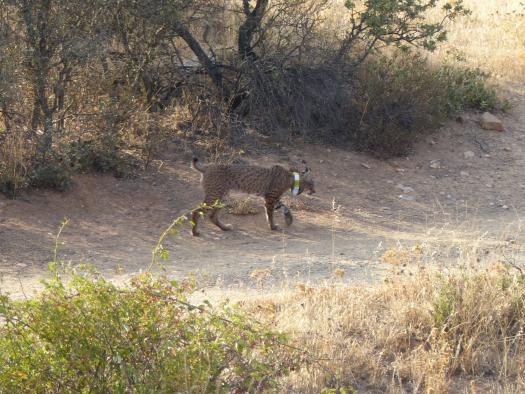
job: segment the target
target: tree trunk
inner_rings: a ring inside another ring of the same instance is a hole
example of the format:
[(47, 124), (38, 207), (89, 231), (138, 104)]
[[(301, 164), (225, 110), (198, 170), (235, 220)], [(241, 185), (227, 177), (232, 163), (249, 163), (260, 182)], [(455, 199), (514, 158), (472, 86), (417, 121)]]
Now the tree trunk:
[(256, 56), (252, 46), (253, 35), (260, 27), (262, 19), (265, 15), (269, 0), (258, 0), (253, 10), (251, 12), (249, 5), (249, 0), (243, 0), (244, 13), (246, 18), (242, 25), (240, 26), (238, 36), (238, 53), (243, 61), (247, 60), (256, 61)]
[(180, 37), (185, 41), (197, 58), (200, 63), (205, 69), (222, 96), (228, 99), (230, 96), (230, 92), (227, 86), (224, 85), (223, 80), (223, 76), (219, 68), (215, 62), (211, 60), (200, 44), (191, 33), (184, 25), (177, 21), (175, 24), (175, 30)]

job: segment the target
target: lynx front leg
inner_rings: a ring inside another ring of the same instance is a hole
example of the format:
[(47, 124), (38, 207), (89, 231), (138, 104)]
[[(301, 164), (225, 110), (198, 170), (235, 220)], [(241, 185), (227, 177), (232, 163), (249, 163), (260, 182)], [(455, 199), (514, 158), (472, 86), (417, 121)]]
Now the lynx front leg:
[(280, 201), (279, 201), (275, 207), (275, 211), (280, 210), (282, 210), (285, 221), (287, 226), (289, 226), (292, 224), (293, 220), (293, 216), (289, 208), (284, 204)]
[(200, 234), (200, 232), (198, 230), (198, 221), (203, 212), (202, 209), (197, 209), (192, 212), (191, 220), (192, 222), (192, 235), (195, 236), (199, 236)]
[(265, 198), (265, 203), (266, 213), (268, 224), (271, 230), (279, 230), (279, 228), (274, 222), (273, 216), (275, 208), (276, 202), (273, 198)]

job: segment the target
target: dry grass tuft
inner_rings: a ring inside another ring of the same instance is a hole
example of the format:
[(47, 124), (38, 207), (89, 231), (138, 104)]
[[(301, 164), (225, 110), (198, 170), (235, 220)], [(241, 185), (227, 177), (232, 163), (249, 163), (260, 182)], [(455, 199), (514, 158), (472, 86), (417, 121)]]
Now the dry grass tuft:
[(259, 318), (271, 322), (278, 329), (290, 333), (296, 339), (296, 345), (311, 352), (310, 361), (283, 382), (287, 392), (317, 393), (326, 388), (362, 392), (422, 392), (433, 393), (469, 391), (474, 387), (481, 392), (522, 392), (525, 388), (525, 279), (500, 264), (486, 269), (457, 271), (453, 273), (431, 272), (420, 267), (413, 275), (390, 276), (384, 283), (366, 287), (352, 287), (339, 284), (327, 284), (317, 288), (298, 286), (296, 291), (271, 297), (272, 304), (271, 313), (265, 307)]
[(309, 198), (293, 197), (285, 196), (282, 200), (285, 205), (289, 208), (294, 211), (317, 212), (321, 212), (326, 211), (320, 205), (318, 200), (314, 198)]
[(243, 216), (246, 215), (257, 215), (261, 210), (261, 203), (254, 200), (252, 197), (249, 196), (241, 198), (235, 197), (231, 197), (226, 205), (227, 209), (230, 214)]

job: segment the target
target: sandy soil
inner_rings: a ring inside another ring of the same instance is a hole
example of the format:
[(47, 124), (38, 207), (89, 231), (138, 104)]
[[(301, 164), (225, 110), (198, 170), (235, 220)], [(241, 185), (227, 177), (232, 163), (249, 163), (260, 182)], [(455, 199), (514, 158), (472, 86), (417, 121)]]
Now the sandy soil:
[[(202, 237), (192, 238), (188, 227), (184, 227), (176, 238), (169, 238), (165, 245), (171, 253), (163, 268), (170, 276), (181, 277), (196, 271), (208, 284), (234, 288), (254, 285), (250, 275), (254, 270), (272, 268), (274, 285), (292, 279), (313, 281), (331, 277), (336, 267), (344, 269), (346, 280), (376, 280), (390, 265), (379, 263), (379, 257), (389, 248), (421, 244), (429, 260), (452, 264), (459, 255), (485, 260), (493, 255), (504, 256), (518, 263), (525, 261), (520, 248), (525, 240), (521, 220), (525, 210), (525, 95), (517, 95), (514, 101), (516, 105), (509, 113), (501, 116), (507, 129), (503, 134), (478, 127), (478, 114), (465, 114), (463, 122), (450, 121), (437, 133), (420, 142), (409, 157), (385, 162), (357, 153), (319, 145), (304, 145), (265, 155), (250, 156), (247, 161), (261, 165), (284, 164), (302, 158), (308, 161), (315, 175), (317, 192), (313, 197), (301, 196), (292, 202), (295, 222), (281, 233), (267, 230), (261, 203), (257, 215), (240, 216), (222, 212), (223, 221), (234, 224), (234, 231), (224, 233), (203, 220)], [(120, 180), (110, 176), (90, 174), (77, 176), (72, 187), (63, 193), (44, 190), (28, 192), (16, 201), (0, 197), (0, 290), (15, 295), (30, 295), (47, 273), (47, 263), (52, 259), (56, 233), (64, 217), (71, 219), (61, 236), (60, 258), (66, 261), (92, 263), (106, 276), (119, 281), (149, 266), (152, 250), (159, 236), (174, 218), (195, 206), (202, 199), (198, 176), (180, 156), (166, 153), (149, 172), (137, 179)], [(333, 202), (340, 207), (336, 214), (333, 210)]]

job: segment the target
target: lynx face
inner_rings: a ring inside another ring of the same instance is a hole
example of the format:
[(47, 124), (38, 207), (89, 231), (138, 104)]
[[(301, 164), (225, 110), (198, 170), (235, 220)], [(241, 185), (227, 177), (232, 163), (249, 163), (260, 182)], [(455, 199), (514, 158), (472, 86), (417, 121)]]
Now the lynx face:
[[(212, 206), (218, 201), (222, 201), (230, 190), (235, 190), (264, 197), (267, 218), (270, 229), (274, 231), (278, 229), (273, 220), (274, 209), (280, 204), (280, 197), (286, 192), (291, 192), (296, 187), (294, 171), (288, 170), (278, 165), (268, 168), (244, 165), (216, 165), (200, 166), (197, 158), (193, 158), (192, 167), (202, 174), (201, 181), (205, 193), (204, 203), (208, 206)], [(309, 194), (315, 193), (314, 182), (309, 169), (300, 173), (298, 195), (305, 191)], [(211, 208), (209, 214), (209, 219), (224, 232), (232, 229), (231, 225), (221, 223), (218, 217), (218, 208)], [(199, 235), (197, 228), (199, 218), (203, 210), (195, 210), (192, 214), (193, 227), (192, 232), (195, 237)], [(286, 224), (292, 224), (292, 214), (287, 208), (284, 212)]]
[(307, 194), (311, 195), (315, 193), (315, 188), (314, 181), (311, 175), (311, 171), (307, 167), (305, 171), (301, 173), (301, 177), (299, 189), (299, 194), (300, 194), (306, 190)]

